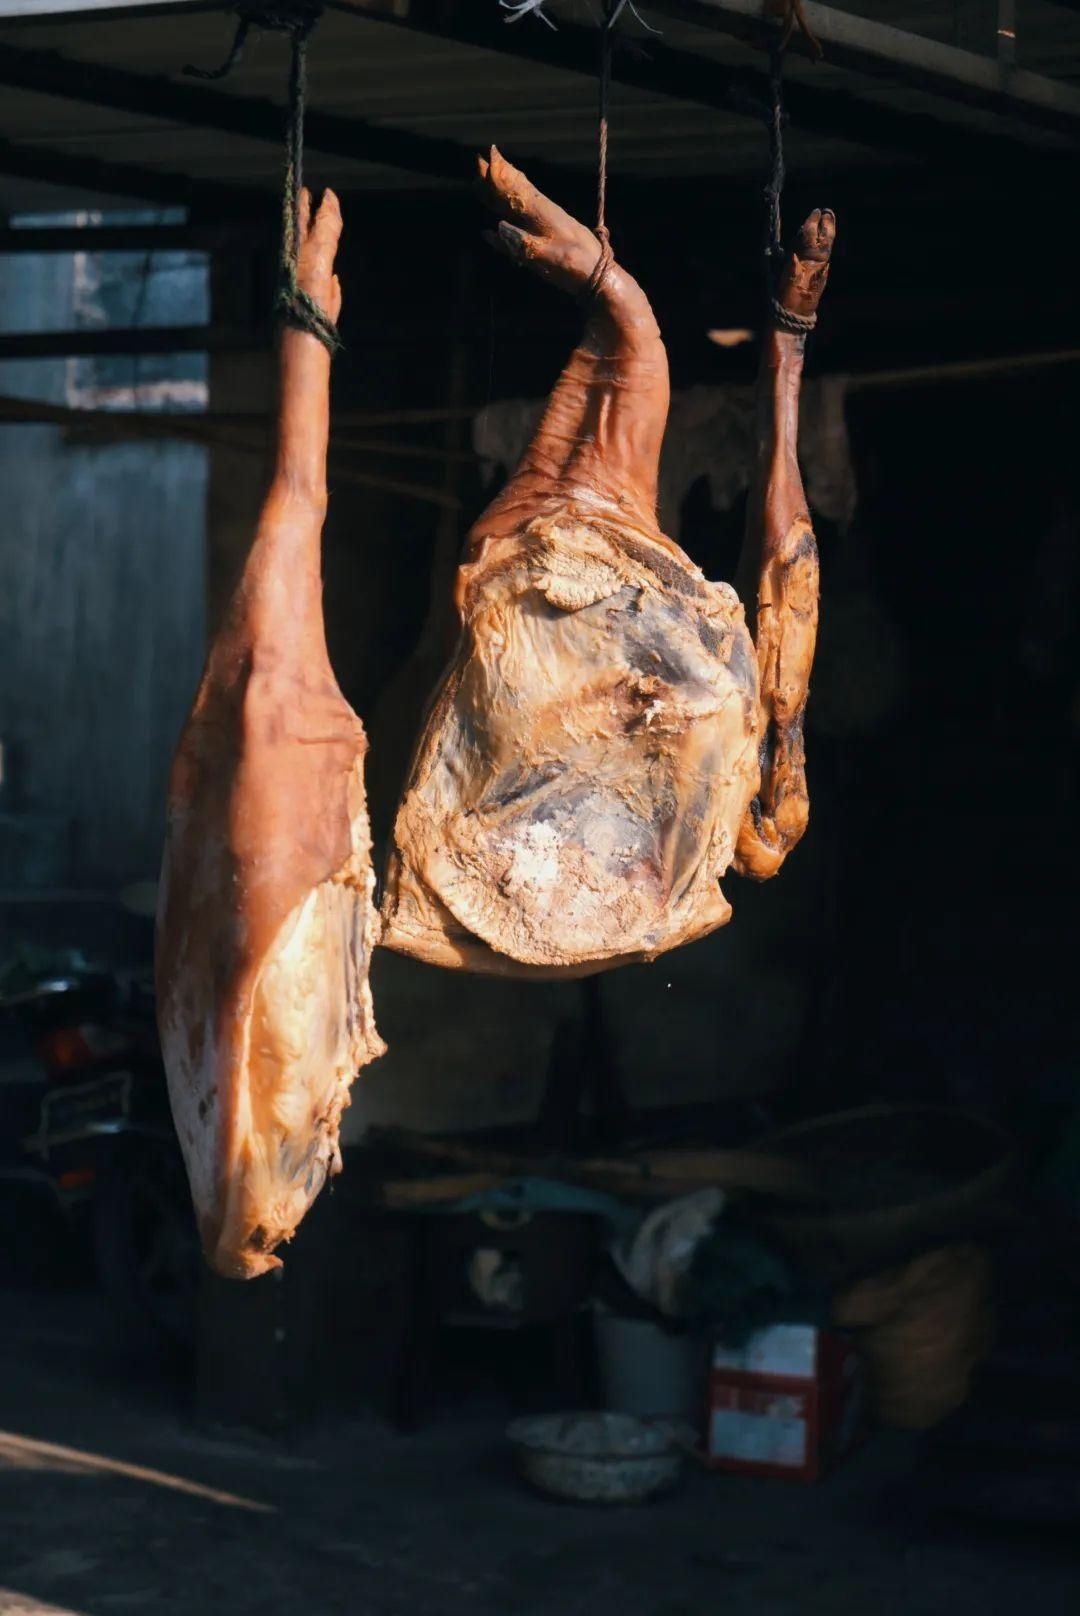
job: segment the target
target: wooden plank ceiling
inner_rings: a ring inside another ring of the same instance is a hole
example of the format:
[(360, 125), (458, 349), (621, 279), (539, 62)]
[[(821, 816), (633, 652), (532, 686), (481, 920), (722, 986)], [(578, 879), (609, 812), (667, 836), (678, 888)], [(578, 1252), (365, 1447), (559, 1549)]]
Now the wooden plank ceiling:
[[(92, 204), (106, 194), (176, 202), (210, 213), (255, 204), (278, 186), (286, 46), (280, 37), (255, 35), (232, 77), (209, 86), (182, 75), (184, 63), (219, 63), (231, 37), (232, 21), (224, 7), (158, 4), (147, 10), (16, 17), (0, 15), (0, 215)], [(313, 178), (345, 192), (445, 188), (469, 182), (471, 153), (495, 141), (549, 183), (587, 184), (595, 155), (595, 5), (585, 0), (548, 0), (557, 32), (531, 17), (507, 27), (493, 0), (336, 0), (323, 18), (310, 50), (309, 166)], [(638, 7), (659, 36), (628, 20), (618, 58), (612, 101), (612, 166), (616, 184), (640, 186), (695, 183), (708, 176), (759, 180), (764, 139), (754, 106), (764, 87), (760, 50), (681, 16), (677, 4)], [(791, 172), (872, 173), (911, 158), (967, 168), (1011, 158), (1049, 164), (1070, 148), (1068, 138), (939, 101), (915, 90), (793, 57), (788, 66)], [(997, 11), (988, 0), (850, 0), (850, 10), (969, 50), (991, 50)], [(1019, 0), (1018, 62), (1067, 82), (1080, 83), (1080, 14), (1048, 0)]]

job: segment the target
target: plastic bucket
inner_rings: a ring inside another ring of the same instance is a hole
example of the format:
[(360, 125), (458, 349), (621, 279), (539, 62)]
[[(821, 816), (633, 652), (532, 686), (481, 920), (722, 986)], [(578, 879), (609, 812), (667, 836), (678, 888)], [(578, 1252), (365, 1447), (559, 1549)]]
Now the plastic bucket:
[(595, 1336), (601, 1398), (604, 1407), (611, 1411), (642, 1416), (659, 1416), (697, 1422), (703, 1406), (705, 1389), (706, 1345), (702, 1337), (690, 1333), (670, 1334), (651, 1321), (624, 1317), (599, 1310), (595, 1315)]

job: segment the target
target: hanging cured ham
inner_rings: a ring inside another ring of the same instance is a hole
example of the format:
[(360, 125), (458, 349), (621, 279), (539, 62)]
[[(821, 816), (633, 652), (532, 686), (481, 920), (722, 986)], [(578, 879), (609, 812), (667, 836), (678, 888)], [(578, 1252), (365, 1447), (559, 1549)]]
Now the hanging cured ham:
[(785, 269), (765, 343), (760, 385), (760, 465), (747, 545), (751, 622), (730, 585), (710, 582), (656, 523), (658, 462), (669, 402), (667, 355), (645, 294), (618, 263), (597, 274), (597, 237), (544, 197), (494, 150), (479, 166), (485, 200), (500, 220), (492, 240), (504, 253), (565, 292), (591, 300), (584, 336), (555, 387), (535, 436), (511, 480), (471, 532), (455, 588), (461, 631), (456, 653), (430, 708), (397, 817), (383, 913), (386, 945), (439, 965), (523, 975), (576, 975), (657, 955), (724, 925), (731, 911), (718, 882), (731, 865), (760, 879), (773, 874), (804, 830), (808, 813), (801, 728), (816, 629), (818, 563), (795, 453), (804, 332), (825, 285), (835, 224), (830, 213), (812, 214)]
[[(355, 1072), (385, 1049), (375, 1029), (367, 976), (377, 928), (364, 783), (365, 732), (337, 686), (327, 652), (322, 615), (321, 536), (325, 512), (330, 356), (314, 335), (287, 328), (280, 345), (281, 383), (276, 468), (246, 564), (214, 642), (172, 769), (157, 935), (158, 1017), (172, 1105), (207, 1259), (223, 1275), (247, 1278), (281, 1265), (274, 1248), (291, 1236), (327, 1177), (340, 1168), (339, 1122)], [(341, 292), (332, 269), (341, 226), (337, 200), (328, 191), (313, 221), (306, 192), (301, 199), (298, 285), (335, 321)]]

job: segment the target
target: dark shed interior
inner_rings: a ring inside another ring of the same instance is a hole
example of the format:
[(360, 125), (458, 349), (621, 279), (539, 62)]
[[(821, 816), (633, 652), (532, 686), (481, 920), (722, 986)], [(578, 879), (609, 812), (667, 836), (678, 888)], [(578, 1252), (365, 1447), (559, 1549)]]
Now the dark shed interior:
[[(862, 0), (804, 7), (823, 60), (797, 27), (783, 61), (786, 235), (816, 205), (834, 208), (839, 226), (827, 298), (808, 346), (800, 447), (821, 558), (821, 621), (806, 728), (811, 828), (775, 882), (724, 878), (732, 923), (688, 948), (579, 982), (475, 977), (378, 951), (371, 982), (387, 1055), (359, 1074), (342, 1130), (345, 1172), (316, 1202), (278, 1272), (240, 1285), (201, 1266), (153, 1028), (153, 915), (169, 761), (205, 656), (249, 547), (271, 459), (276, 374), (272, 328), (289, 44), (256, 27), (233, 71), (213, 82), (183, 72), (223, 61), (237, 19), (221, 5), (0, 0), (0, 1079), (0, 1485), (15, 1532), (0, 1552), (0, 1612), (231, 1609), (577, 1611), (615, 1598), (630, 1614), (680, 1616), (723, 1601), (758, 1612), (1067, 1608), (1080, 1495), (1080, 1098), (1070, 944), (1075, 901), (1078, 502), (1071, 472), (1080, 344), (1068, 222), (1080, 128), (1080, 17), (1072, 0)], [(333, 369), (323, 606), (333, 671), (371, 739), (366, 776), (378, 872), (417, 732), (457, 631), (449, 598), (465, 535), (509, 472), (581, 326), (581, 309), (491, 253), (473, 183), (475, 154), (495, 145), (578, 218), (595, 215), (600, 0), (330, 0), (309, 42), (305, 180), (342, 198), (342, 347)], [(643, 0), (619, 11), (611, 57), (608, 217), (614, 249), (647, 291), (667, 345), (674, 401), (661, 476), (661, 519), (708, 578), (733, 577), (746, 518), (763, 289), (772, 10), (752, 0)], [(505, 1421), (581, 1409), (679, 1424), (665, 1449), (684, 1476), (645, 1510), (546, 1507), (514, 1481)], [(628, 1254), (634, 1230), (651, 1252), (648, 1284)]]

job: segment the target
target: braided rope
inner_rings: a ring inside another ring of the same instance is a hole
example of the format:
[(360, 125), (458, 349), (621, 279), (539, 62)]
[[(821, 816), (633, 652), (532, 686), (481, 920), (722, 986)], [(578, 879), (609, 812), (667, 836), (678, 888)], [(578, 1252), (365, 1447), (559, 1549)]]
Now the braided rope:
[(594, 232), (600, 244), (600, 254), (586, 284), (583, 295), (586, 302), (592, 304), (600, 295), (614, 262), (614, 255), (606, 222), (606, 202), (608, 171), (609, 120), (612, 40), (615, 26), (628, 0), (607, 0), (600, 32), (600, 51), (598, 125), (597, 220)]
[(289, 88), (289, 112), (286, 130), (286, 159), (283, 195), (281, 256), (278, 287), (274, 303), (275, 316), (285, 325), (307, 332), (317, 338), (332, 356), (342, 345), (334, 323), (315, 300), (298, 285), (300, 193), (303, 187), (304, 115), (306, 103), (306, 48), (313, 21), (304, 30), (292, 32), (292, 55)]
[(782, 73), (783, 47), (778, 33), (770, 44), (769, 67), (770, 101), (769, 126), (769, 175), (764, 192), (766, 207), (764, 255), (767, 281), (771, 295), (778, 278), (783, 257), (781, 199), (786, 176), (783, 139), (783, 123), (784, 119)]
[(285, 171), (283, 187), (281, 245), (278, 284), (273, 306), (275, 317), (284, 324), (315, 336), (332, 354), (342, 346), (335, 324), (318, 304), (297, 282), (300, 245), (300, 196), (303, 186), (304, 124), (307, 91), (306, 64), (307, 41), (323, 12), (322, 0), (279, 0), (273, 5), (262, 0), (240, 0), (233, 8), (239, 18), (233, 43), (223, 63), (214, 70), (185, 66), (185, 74), (214, 82), (227, 76), (240, 60), (251, 28), (288, 34), (292, 45), (285, 136)]
[(816, 314), (802, 315), (783, 306), (776, 295), (784, 261), (781, 204), (786, 174), (783, 131), (785, 121), (782, 72), (784, 52), (796, 27), (805, 38), (815, 59), (820, 59), (822, 50), (807, 21), (802, 0), (781, 0), (779, 21), (770, 40), (769, 53), (769, 76), (770, 102), (768, 122), (769, 144), (769, 174), (764, 193), (766, 207), (764, 257), (769, 313), (774, 323), (780, 328), (794, 334), (804, 335), (813, 330), (817, 322)]
[(249, 32), (254, 27), (269, 32), (283, 32), (294, 36), (300, 32), (306, 37), (319, 21), (324, 8), (322, 0), (280, 0), (275, 4), (268, 0), (237, 0), (232, 9), (238, 19), (234, 40), (224, 61), (215, 69), (202, 69), (189, 64), (183, 68), (183, 74), (206, 81), (218, 81), (228, 76), (238, 64), (243, 54)]
[(770, 313), (775, 324), (794, 334), (805, 334), (813, 330), (817, 323), (817, 314), (803, 315), (785, 308), (775, 297), (770, 302)]

